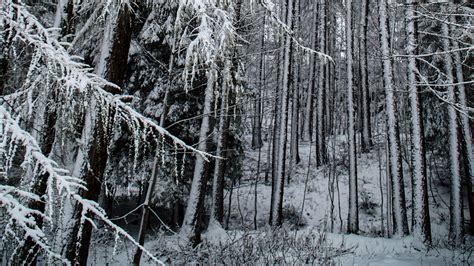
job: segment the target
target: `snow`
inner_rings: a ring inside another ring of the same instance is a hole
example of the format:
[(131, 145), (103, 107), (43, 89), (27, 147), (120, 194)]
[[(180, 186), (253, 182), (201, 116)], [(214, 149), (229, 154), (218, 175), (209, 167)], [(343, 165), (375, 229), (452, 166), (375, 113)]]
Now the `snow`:
[[(361, 155), (358, 159), (359, 163), (357, 174), (359, 178), (359, 193), (367, 195), (367, 201), (376, 205), (367, 209), (360, 206), (360, 235), (345, 235), (346, 219), (348, 211), (348, 177), (346, 172), (339, 175), (339, 193), (336, 192), (334, 206), (334, 233), (328, 235), (331, 241), (341, 243), (343, 238), (347, 247), (355, 247), (354, 254), (343, 260), (344, 264), (352, 264), (352, 258), (357, 257), (353, 260), (362, 264), (384, 262), (387, 254), (399, 258), (397, 254), (403, 254), (401, 262), (418, 264), (422, 261), (429, 263), (442, 264), (451, 261), (451, 256), (463, 257), (459, 254), (454, 255), (452, 251), (436, 247), (432, 250), (427, 251), (422, 242), (412, 237), (391, 238), (380, 237), (381, 217), (381, 207), (383, 207), (385, 220), (383, 225), (386, 229), (386, 195), (382, 195), (385, 205), (381, 206), (382, 199), (381, 190), (385, 193), (387, 184), (384, 153), (379, 155), (376, 149), (370, 153)], [(329, 193), (329, 185), (328, 171), (325, 167), (317, 168), (311, 167), (307, 187), (305, 188), (306, 171), (308, 166), (308, 158), (310, 147), (308, 143), (302, 143), (299, 148), (302, 161), (296, 168), (296, 176), (292, 177), (290, 185), (285, 185), (284, 205), (285, 221), (290, 220), (291, 227), (302, 213), (300, 220), (304, 226), (298, 230), (298, 234), (302, 234), (323, 229), (330, 230), (330, 212), (331, 205)], [(254, 186), (252, 182), (243, 181), (241, 185), (234, 188), (231, 212), (231, 222), (228, 227), (233, 230), (241, 230), (242, 226), (248, 229), (253, 228), (254, 202)], [(258, 183), (257, 190), (257, 217), (259, 230), (266, 227), (270, 206), (271, 184)], [(433, 235), (433, 243), (440, 244), (445, 242), (447, 233), (446, 229), (447, 225), (440, 217), (446, 216), (446, 210), (434, 207), (433, 198), (430, 197), (432, 231)], [(253, 173), (258, 155), (258, 151), (247, 151), (246, 168), (248, 179), (256, 175)], [(335, 141), (337, 145), (336, 151), (339, 155), (344, 152), (341, 148), (345, 145), (345, 136), (338, 136), (330, 145)], [(262, 149), (263, 155), (269, 147), (266, 142)], [(301, 209), (305, 190), (306, 193), (303, 212)], [(266, 165), (266, 156), (262, 156), (262, 166)], [(312, 165), (314, 165), (315, 156), (311, 155)], [(378, 180), (382, 180), (382, 189)], [(338, 205), (341, 209), (339, 217)], [(409, 193), (406, 198), (411, 199)], [(445, 196), (440, 200), (446, 200)]]

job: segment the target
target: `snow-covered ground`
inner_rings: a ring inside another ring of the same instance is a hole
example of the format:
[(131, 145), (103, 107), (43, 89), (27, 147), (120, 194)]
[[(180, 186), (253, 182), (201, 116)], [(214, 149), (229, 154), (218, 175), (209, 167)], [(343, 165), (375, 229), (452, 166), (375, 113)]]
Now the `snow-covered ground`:
[[(446, 187), (438, 186), (430, 189), (430, 210), (433, 241), (433, 247), (428, 248), (410, 237), (387, 237), (387, 198), (385, 154), (382, 149), (374, 148), (371, 153), (361, 155), (358, 159), (357, 166), (359, 182), (360, 235), (345, 235), (348, 204), (348, 190), (347, 161), (344, 157), (344, 137), (339, 137), (334, 147), (330, 144), (331, 154), (335, 152), (338, 166), (334, 169), (327, 167), (314, 167), (314, 148), (307, 143), (300, 144), (300, 154), (301, 160), (289, 184), (285, 181), (284, 204), (285, 223), (282, 229), (274, 231), (268, 224), (271, 193), (271, 182), (264, 183), (267, 153), (267, 146), (263, 147), (260, 156), (260, 173), (256, 181), (257, 171), (258, 150), (246, 150), (244, 165), (244, 175), (240, 183), (236, 184), (232, 193), (232, 207), (227, 231), (217, 226), (210, 226), (203, 236), (204, 244), (196, 250), (183, 246), (179, 236), (164, 229), (149, 236), (146, 246), (166, 263), (180, 263), (192, 261), (222, 263), (219, 259), (231, 258), (231, 264), (252, 263), (334, 263), (344, 265), (437, 265), (474, 263), (474, 238), (468, 238), (465, 246), (457, 250), (451, 250), (447, 242), (449, 215), (447, 208), (437, 208), (436, 205), (449, 201)], [(121, 265), (133, 256), (134, 248), (129, 244), (119, 242), (116, 255), (112, 256), (113, 247), (105, 247), (94, 250), (90, 262), (101, 261), (107, 256), (109, 264)], [(405, 172), (407, 207), (408, 218), (411, 219), (411, 189), (408, 171)], [(270, 252), (276, 251), (268, 257), (254, 260), (246, 257), (257, 256)], [(225, 198), (226, 210), (230, 194), (226, 190)], [(254, 230), (254, 218), (256, 210), (257, 230)], [(331, 257), (330, 262), (320, 258)], [(291, 242), (287, 248), (283, 241)], [(429, 183), (436, 184), (436, 179)]]

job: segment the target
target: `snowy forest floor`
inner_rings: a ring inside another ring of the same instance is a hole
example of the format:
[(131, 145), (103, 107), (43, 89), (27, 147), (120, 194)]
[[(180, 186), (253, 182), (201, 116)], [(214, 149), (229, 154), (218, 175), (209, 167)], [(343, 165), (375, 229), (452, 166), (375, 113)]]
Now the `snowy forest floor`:
[[(271, 182), (264, 182), (268, 146), (262, 146), (260, 157), (260, 174), (255, 188), (258, 159), (258, 150), (247, 149), (243, 163), (244, 175), (240, 181), (235, 184), (232, 192), (231, 211), (226, 230), (211, 224), (203, 236), (203, 243), (194, 249), (184, 245), (180, 235), (171, 233), (164, 227), (147, 236), (146, 247), (167, 264), (197, 263), (238, 264), (271, 264), (275, 263), (304, 264), (381, 265), (437, 265), (474, 263), (474, 237), (468, 237), (464, 247), (453, 251), (447, 241), (449, 218), (449, 208), (436, 208), (438, 204), (449, 204), (448, 185), (439, 183), (434, 177), (430, 178), (430, 216), (433, 239), (433, 246), (428, 248), (410, 237), (399, 237), (387, 238), (385, 230), (387, 226), (387, 195), (384, 148), (375, 146), (370, 153), (360, 155), (357, 162), (359, 185), (359, 205), (360, 235), (345, 235), (348, 204), (348, 191), (347, 160), (344, 156), (345, 141), (342, 137), (329, 143), (330, 155), (336, 167), (315, 167), (314, 148), (307, 143), (301, 143), (299, 147), (300, 162), (297, 166), (290, 182), (285, 184), (284, 199), (284, 225), (279, 229), (272, 229), (268, 224), (271, 193)], [(123, 265), (123, 261), (131, 261), (135, 249), (132, 244), (119, 241), (115, 247), (103, 244), (91, 251), (91, 264), (102, 264), (105, 260), (110, 265)], [(407, 218), (411, 221), (411, 187), (406, 177)], [(230, 191), (226, 190), (225, 198), (226, 210), (228, 210)], [(254, 217), (256, 211), (257, 230), (254, 229)], [(142, 263), (151, 263), (144, 255)], [(405, 177), (410, 176), (406, 165)], [(111, 243), (102, 239), (106, 243)]]

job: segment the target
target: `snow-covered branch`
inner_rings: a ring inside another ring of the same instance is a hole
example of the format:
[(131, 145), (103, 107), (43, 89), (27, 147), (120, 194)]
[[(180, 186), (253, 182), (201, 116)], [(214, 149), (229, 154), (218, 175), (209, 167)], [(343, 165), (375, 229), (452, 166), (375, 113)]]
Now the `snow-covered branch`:
[[(0, 207), (6, 210), (9, 220), (4, 230), (4, 235), (2, 241), (6, 241), (6, 237), (10, 236), (15, 237), (19, 244), (28, 238), (32, 239), (38, 246), (50, 256), (61, 261), (66, 264), (70, 263), (63, 258), (58, 253), (54, 252), (50, 246), (44, 232), (39, 227), (34, 218), (36, 216), (47, 219), (44, 214), (36, 210), (29, 208), (22, 203), (19, 199), (20, 198), (26, 199), (28, 201), (40, 201), (41, 199), (35, 194), (10, 186), (0, 185)], [(19, 229), (24, 232), (24, 238), (18, 238), (16, 232), (14, 231)]]
[[(23, 145), (26, 149), (24, 162), (29, 162), (39, 165), (39, 172), (49, 174), (48, 188), (48, 192), (50, 192), (54, 189), (58, 197), (64, 195), (74, 200), (82, 205), (84, 218), (87, 213), (91, 213), (102, 222), (111, 228), (112, 230), (130, 240), (141, 249), (156, 262), (162, 264), (161, 262), (142, 246), (137, 243), (133, 238), (121, 228), (116, 225), (107, 218), (103, 209), (95, 202), (83, 198), (78, 194), (78, 189), (86, 189), (80, 179), (67, 175), (68, 171), (57, 167), (57, 163), (45, 156), (34, 138), (20, 127), (5, 108), (0, 106), (1, 135), (5, 136), (9, 135), (13, 142)], [(6, 186), (0, 186), (0, 205), (6, 209), (10, 216), (11, 223), (7, 226), (7, 231), (14, 235), (13, 231), (8, 229), (14, 223), (19, 226), (25, 231), (24, 235), (25, 239), (29, 237), (38, 245), (51, 256), (66, 261), (61, 256), (53, 252), (47, 244), (43, 230), (39, 227), (32, 215), (36, 215), (44, 219), (48, 219), (42, 212), (28, 208), (11, 195), (14, 192), (22, 197), (26, 197), (31, 201), (38, 201), (42, 200), (40, 196), (29, 192)], [(55, 202), (53, 193), (48, 193), (48, 199), (46, 199), (46, 203), (51, 207), (49, 209), (52, 213)], [(1, 144), (0, 147), (5, 150), (6, 137)], [(51, 188), (52, 183), (57, 185)]]
[[(211, 154), (199, 151), (191, 146), (187, 145), (151, 120), (143, 116), (121, 101), (120, 98), (104, 90), (104, 88), (109, 87), (120, 88), (95, 74), (90, 72), (91, 69), (87, 65), (80, 62), (80, 57), (70, 55), (61, 42), (50, 36), (51, 30), (45, 28), (24, 6), (10, 3), (17, 14), (18, 19), (14, 21), (9, 12), (8, 8), (2, 9), (1, 14), (4, 19), (3, 23), (12, 25), (16, 30), (15, 37), (36, 48), (41, 57), (50, 62), (49, 67), (59, 67), (61, 76), (58, 77), (59, 84), (63, 84), (62, 89), (68, 92), (62, 92), (66, 95), (71, 96), (77, 93), (87, 94), (100, 99), (114, 107), (121, 117), (126, 121), (135, 121), (145, 126), (141, 129), (144, 131), (151, 129), (160, 135), (170, 138), (173, 142), (182, 148), (203, 156), (206, 161), (208, 157), (214, 157)], [(32, 86), (28, 86), (28, 90), (33, 90), (38, 88)], [(140, 135), (144, 132), (135, 132)], [(6, 2), (4, 7), (9, 7)]]

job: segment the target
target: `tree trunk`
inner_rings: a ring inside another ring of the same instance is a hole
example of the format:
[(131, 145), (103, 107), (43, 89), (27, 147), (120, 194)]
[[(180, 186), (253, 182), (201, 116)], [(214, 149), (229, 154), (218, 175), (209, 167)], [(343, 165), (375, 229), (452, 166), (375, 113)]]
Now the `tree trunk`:
[[(287, 178), (287, 182), (289, 185), (291, 177), (292, 179), (296, 172), (296, 166), (299, 162), (298, 136), (299, 120), (299, 92), (298, 87), (300, 83), (299, 82), (298, 53), (293, 49), (293, 45), (290, 46), (291, 52), (290, 59), (291, 63), (290, 69), (291, 77), (289, 81), (289, 86), (292, 90), (291, 109), (291, 116), (290, 139), (290, 152), (289, 173)], [(299, 0), (295, 0), (294, 15), (295, 18), (299, 18), (300, 9)], [(298, 31), (299, 26), (299, 20), (296, 22), (295, 20), (295, 31)]]
[[(467, 186), (468, 201), (470, 217), (470, 233), (474, 236), (474, 160), (474, 156), (472, 150), (472, 135), (467, 107), (466, 90), (464, 84), (464, 78), (462, 68), (462, 62), (460, 52), (454, 52), (454, 62), (457, 82), (458, 84), (458, 102), (463, 112), (459, 121), (462, 134), (463, 153), (462, 154), (465, 171), (465, 175)], [(458, 23), (457, 17), (452, 15), (450, 18), (450, 22), (454, 24)], [(452, 40), (453, 48), (454, 50), (459, 49), (459, 45), (456, 40)], [(451, 26), (451, 33), (453, 35), (455, 26)]]
[(346, 49), (347, 71), (347, 84), (348, 122), (349, 155), (349, 200), (348, 223), (348, 227), (347, 229), (348, 233), (358, 233), (359, 228), (358, 209), (358, 198), (357, 177), (356, 154), (354, 118), (353, 82), (352, 69), (353, 65), (352, 58), (352, 22), (352, 0), (347, 0), (346, 5)]
[(418, 83), (418, 79), (417, 75), (418, 71), (417, 61), (415, 57), (418, 51), (417, 30), (417, 24), (414, 11), (418, 3), (414, 0), (407, 0), (407, 4), (406, 17), (407, 21), (406, 30), (408, 41), (407, 39), (408, 68), (409, 95), (411, 115), (411, 142), (412, 151), (413, 179), (412, 186), (413, 184), (412, 195), (413, 200), (412, 207), (412, 232), (415, 237), (427, 244), (431, 244), (431, 236), (428, 199), (427, 180), (425, 150), (423, 128), (423, 121), (421, 108), (422, 104), (421, 102), (419, 88), (416, 84)]
[[(314, 105), (314, 100), (313, 94), (315, 90), (316, 68), (315, 66), (317, 58), (315, 54), (311, 54), (310, 59), (309, 78), (309, 82), (306, 94), (306, 101), (304, 113), (303, 129), (302, 140), (312, 142), (312, 121)], [(318, 2), (316, 1), (313, 5), (313, 18), (314, 20), (311, 26), (312, 31), (311, 34), (311, 48), (316, 49), (317, 32), (318, 18)]]
[(361, 84), (361, 88), (362, 96), (361, 94), (362, 104), (361, 108), (362, 120), (362, 140), (361, 144), (362, 148), (362, 152), (368, 152), (372, 144), (371, 124), (370, 119), (370, 96), (369, 92), (368, 71), (367, 38), (367, 32), (369, 9), (369, 4), (368, 0), (361, 0), (361, 32), (360, 49), (359, 47), (360, 55), (360, 64)]
[[(113, 110), (107, 114), (99, 112), (98, 102), (94, 99), (91, 99), (90, 108), (86, 110), (85, 124), (82, 135), (82, 139), (89, 147), (86, 155), (88, 163), (84, 166), (82, 179), (86, 182), (87, 191), (81, 191), (81, 196), (87, 200), (97, 201), (101, 188), (108, 155), (107, 150), (111, 133), (110, 133), (112, 122), (103, 122), (110, 121), (113, 117)], [(131, 38), (132, 24), (132, 11), (124, 5), (119, 9), (115, 22), (112, 18), (106, 29), (106, 36), (111, 34), (104, 39), (99, 63), (96, 72), (118, 86), (122, 86), (126, 69)], [(92, 229), (92, 226), (89, 221), (82, 221), (82, 206), (76, 206), (74, 217), (74, 224), (71, 236), (68, 242), (66, 254), (66, 258), (72, 262), (82, 265), (86, 265), (88, 256)], [(107, 89), (114, 93), (118, 93), (117, 89), (111, 88)]]
[[(321, 166), (327, 162), (326, 146), (325, 139), (325, 122), (324, 124), (325, 115), (324, 117), (325, 107), (324, 109), (325, 102), (324, 98), (325, 94), (324, 92), (325, 88), (325, 62), (321, 61), (319, 63), (318, 90), (317, 97), (317, 128), (316, 132), (317, 136), (316, 140), (317, 142), (317, 148), (316, 152), (317, 156), (317, 166)], [(318, 47), (321, 51), (325, 51), (326, 37), (326, 27), (325, 23), (326, 11), (326, 0), (321, 0), (319, 16), (319, 32), (320, 36), (319, 41), (319, 47)]]
[(379, 10), (380, 26), (381, 32), (380, 36), (382, 52), (384, 82), (386, 102), (387, 123), (388, 131), (388, 136), (390, 169), (392, 185), (392, 195), (393, 203), (392, 208), (393, 212), (394, 234), (401, 236), (409, 234), (406, 210), (405, 195), (402, 171), (402, 166), (400, 150), (400, 145), (397, 122), (395, 113), (396, 111), (394, 91), (393, 73), (392, 62), (390, 58), (390, 41), (388, 23), (388, 19), (387, 4), (386, 0), (380, 0)]
[[(285, 164), (286, 158), (287, 120), (288, 92), (290, 85), (290, 76), (291, 38), (292, 37), (285, 33), (284, 54), (284, 60), (282, 72), (282, 84), (280, 92), (281, 94), (281, 105), (278, 125), (278, 136), (279, 134), (277, 149), (278, 147), (278, 155), (276, 163), (276, 173), (273, 181), (274, 183), (272, 187), (272, 195), (271, 218), (270, 223), (277, 226), (282, 224), (283, 196), (284, 190)], [(287, 17), (286, 22), (290, 29), (293, 29), (294, 0), (287, 0)]]
[[(229, 109), (228, 96), (231, 88), (229, 88), (231, 82), (227, 78), (230, 74), (230, 67), (231, 63), (228, 59), (223, 72), (222, 91), (220, 114), (217, 145), (216, 156), (220, 157), (224, 157), (225, 151), (227, 147), (227, 143), (229, 127), (229, 122), (230, 118), (228, 110)], [(225, 160), (217, 159), (215, 162), (215, 166), (213, 176), (212, 195), (210, 219), (209, 225), (214, 223), (222, 225), (223, 221), (223, 214), (224, 210), (223, 206), (224, 194), (224, 182), (225, 164)], [(257, 116), (256, 120), (260, 120)]]
[[(454, 106), (456, 97), (454, 89), (453, 62), (450, 53), (444, 53), (444, 64), (446, 72), (447, 93), (448, 98), (447, 99), (450, 104), (447, 105), (448, 111), (449, 133), (449, 143), (450, 165), (451, 174), (450, 223), (449, 238), (454, 246), (459, 246), (464, 242), (463, 221), (463, 211), (461, 181), (459, 150), (458, 127), (456, 110)], [(441, 23), (442, 33), (445, 36), (450, 36), (449, 26), (445, 23)], [(448, 51), (451, 49), (450, 45), (450, 41), (447, 37), (442, 39), (444, 51)], [(442, 12), (447, 13), (445, 6), (442, 7)]]
[[(205, 171), (208, 166), (208, 162), (201, 156), (197, 156), (195, 162), (193, 178), (191, 189), (184, 217), (183, 224), (181, 228), (181, 232), (184, 236), (189, 238), (194, 245), (197, 245), (200, 241), (200, 234), (202, 230), (201, 217), (203, 211), (206, 185)], [(207, 86), (205, 92), (205, 96), (202, 121), (199, 135), (198, 150), (206, 152), (208, 149), (208, 136), (210, 132), (210, 115), (212, 108), (215, 82), (217, 74), (215, 70), (209, 70), (207, 73)]]
[(260, 47), (261, 49), (260, 53), (259, 72), (259, 76), (258, 78), (259, 82), (257, 98), (255, 101), (254, 106), (255, 110), (254, 111), (252, 141), (252, 148), (254, 149), (261, 148), (263, 144), (262, 139), (261, 125), (262, 99), (262, 90), (265, 89), (263, 85), (265, 77), (264, 68), (265, 55), (264, 51), (265, 47), (265, 35), (266, 17), (266, 13), (264, 12)]

